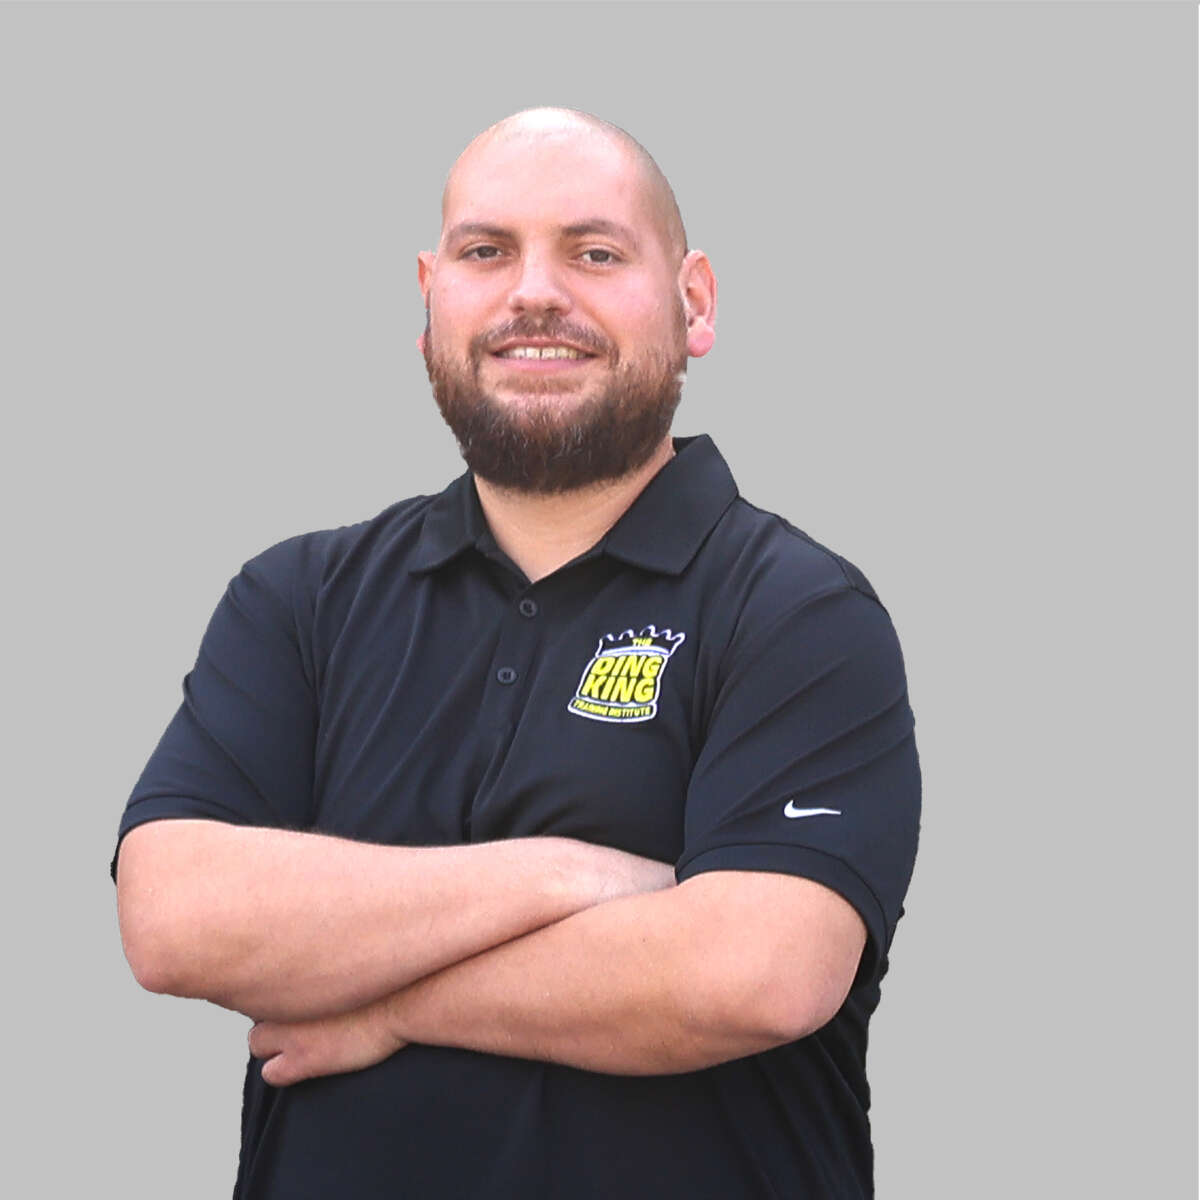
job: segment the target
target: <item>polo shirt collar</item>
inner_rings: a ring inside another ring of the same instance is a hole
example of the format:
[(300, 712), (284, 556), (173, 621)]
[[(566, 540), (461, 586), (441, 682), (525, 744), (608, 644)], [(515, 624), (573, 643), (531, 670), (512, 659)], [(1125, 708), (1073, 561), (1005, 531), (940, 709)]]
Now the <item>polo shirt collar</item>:
[(470, 471), (453, 480), (434, 500), (425, 514), (416, 549), (410, 560), (410, 572), (428, 572), (441, 567), (478, 542), (483, 535), (490, 533), (481, 509)]
[[(674, 576), (682, 573), (738, 492), (727, 464), (708, 435), (674, 438), (675, 456), (659, 471), (595, 549), (634, 566)], [(428, 510), (409, 569), (414, 572), (429, 572), (444, 565), (469, 548), (495, 545), (481, 509), (470, 471), (455, 479), (433, 502)]]
[(674, 439), (676, 455), (659, 471), (608, 533), (602, 543), (605, 553), (628, 564), (670, 575), (681, 574), (737, 494), (737, 488), (727, 465), (708, 435)]

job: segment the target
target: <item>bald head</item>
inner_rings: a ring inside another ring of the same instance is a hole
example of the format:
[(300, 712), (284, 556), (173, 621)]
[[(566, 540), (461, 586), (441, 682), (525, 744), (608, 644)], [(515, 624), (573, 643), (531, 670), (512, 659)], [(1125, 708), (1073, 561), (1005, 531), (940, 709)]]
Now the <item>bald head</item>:
[(672, 262), (680, 263), (687, 252), (686, 235), (676, 199), (668, 181), (649, 152), (626, 131), (593, 115), (566, 108), (539, 107), (519, 112), (498, 122), (481, 133), (468, 145), (449, 172), (442, 196), (443, 222), (464, 169), (491, 146), (501, 142), (528, 149), (531, 155), (558, 145), (594, 143), (598, 151), (605, 147), (626, 157), (634, 166), (646, 203)]

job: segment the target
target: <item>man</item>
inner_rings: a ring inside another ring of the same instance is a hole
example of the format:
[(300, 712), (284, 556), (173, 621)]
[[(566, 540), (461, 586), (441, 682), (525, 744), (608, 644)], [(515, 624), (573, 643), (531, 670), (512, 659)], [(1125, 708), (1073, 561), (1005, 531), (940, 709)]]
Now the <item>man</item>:
[(364, 524), (289, 539), (246, 564), (213, 616), (180, 708), (135, 789), (122, 823), (117, 882), (123, 941), (137, 979), (149, 989), (209, 999), (253, 1017), (237, 1197), (863, 1197), (872, 1192), (864, 1060), (867, 1029), (916, 849), (919, 779), (901, 660), (889, 619), (858, 570), (742, 498), (711, 441), (669, 437), (687, 360), (712, 346), (716, 282), (704, 254), (688, 248), (671, 189), (651, 159), (626, 133), (582, 113), (542, 108), (489, 128), (461, 155), (446, 184), (439, 249), (418, 257), (428, 317), (420, 345), (439, 406), (472, 469), (440, 495), (401, 502)]

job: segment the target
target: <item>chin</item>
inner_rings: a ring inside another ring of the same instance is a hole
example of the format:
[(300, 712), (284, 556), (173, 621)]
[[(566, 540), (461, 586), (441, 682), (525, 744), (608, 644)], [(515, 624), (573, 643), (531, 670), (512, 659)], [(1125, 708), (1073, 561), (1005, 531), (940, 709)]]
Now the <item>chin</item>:
[(491, 400), (500, 403), (561, 399), (565, 401), (583, 400), (603, 394), (604, 388), (593, 383), (586, 384), (581, 380), (543, 379), (530, 379), (516, 384), (512, 383), (500, 384), (483, 381), (483, 389)]

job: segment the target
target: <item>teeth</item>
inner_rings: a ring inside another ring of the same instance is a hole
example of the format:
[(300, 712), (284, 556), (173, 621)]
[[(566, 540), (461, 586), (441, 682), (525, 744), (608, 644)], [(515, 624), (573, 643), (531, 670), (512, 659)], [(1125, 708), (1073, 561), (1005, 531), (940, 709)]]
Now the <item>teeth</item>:
[(528, 346), (518, 346), (503, 351), (500, 356), (510, 358), (545, 359), (578, 359), (586, 357), (583, 353), (573, 348), (564, 346), (548, 346), (544, 347)]

